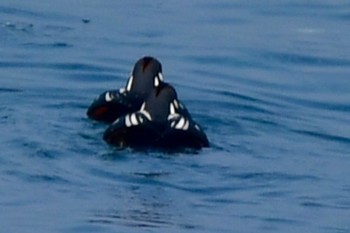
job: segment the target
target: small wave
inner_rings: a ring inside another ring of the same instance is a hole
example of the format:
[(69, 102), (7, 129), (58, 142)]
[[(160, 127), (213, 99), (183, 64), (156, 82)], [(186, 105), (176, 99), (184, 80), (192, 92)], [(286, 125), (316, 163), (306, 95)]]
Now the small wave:
[(44, 63), (36, 62), (22, 61), (24, 62), (18, 61), (0, 61), (0, 67), (3, 68), (40, 68), (44, 69), (61, 70), (65, 70), (74, 71), (78, 70), (89, 71), (109, 71), (113, 72), (116, 70), (110, 67), (95, 65), (80, 63)]
[(2, 26), (8, 29), (16, 31), (28, 32), (32, 30), (34, 26), (32, 23), (22, 22), (14, 22), (8, 21), (4, 23), (3, 24)]
[(10, 88), (0, 88), (0, 94), (1, 92), (10, 93), (15, 93), (22, 92), (24, 91), (20, 89)]
[(27, 176), (28, 181), (31, 182), (45, 182), (58, 184), (68, 184), (71, 182), (66, 179), (62, 178), (61, 176), (55, 175), (42, 174), (40, 175), (31, 175)]
[(308, 175), (302, 175), (290, 174), (278, 172), (254, 172), (250, 173), (242, 173), (229, 175), (232, 177), (244, 180), (265, 181), (297, 181), (304, 180), (315, 181), (319, 180), (319, 178), (314, 176)]
[(278, 223), (291, 225), (290, 224), (296, 225), (300, 225), (301, 223), (302, 222), (297, 220), (284, 218), (274, 217), (270, 217), (268, 218), (263, 218), (261, 219), (265, 222), (272, 223)]
[(74, 28), (69, 26), (61, 25), (50, 25), (52, 24), (44, 26), (44, 31), (47, 32), (64, 33), (66, 33), (74, 30)]
[(116, 209), (105, 211), (96, 211), (93, 216), (87, 221), (91, 223), (108, 224), (121, 224), (126, 226), (130, 226), (140, 228), (156, 228), (161, 227), (165, 225), (173, 225), (172, 221), (170, 216), (164, 213), (158, 212), (155, 209), (151, 210), (147, 210), (133, 209), (125, 211), (121, 211)]
[(260, 57), (261, 55), (263, 59), (270, 60), (285, 63), (299, 65), (315, 66), (330, 67), (346, 67), (350, 66), (350, 61), (345, 59), (330, 58), (322, 57), (318, 57), (310, 55), (306, 55), (298, 54), (283, 52), (278, 52), (264, 51), (266, 52), (261, 52)]
[[(297, 105), (305, 108), (315, 109), (323, 111), (328, 110), (330, 111), (343, 112), (345, 113), (350, 112), (350, 104), (347, 102), (339, 99), (338, 101), (330, 102), (329, 98), (325, 100), (321, 99), (313, 99), (309, 97), (304, 97), (304, 98), (299, 95), (286, 95), (281, 93), (277, 94), (273, 94), (269, 93), (268, 95), (272, 97), (273, 99), (277, 99), (280, 103), (277, 104), (278, 107), (285, 106), (286, 103), (294, 105)], [(331, 95), (328, 97), (332, 97)]]
[(341, 143), (350, 144), (350, 138), (348, 137), (336, 135), (329, 134), (318, 132), (306, 130), (290, 130), (296, 133), (304, 135), (313, 137), (319, 139), (321, 139), (327, 141), (331, 141)]
[(185, 56), (185, 59), (200, 65), (202, 66), (205, 65), (216, 65), (224, 67), (232, 67), (243, 68), (247, 68), (251, 69), (253, 67), (258, 68), (262, 68), (267, 69), (273, 67), (268, 64), (269, 63), (254, 62), (254, 60), (250, 59), (237, 58), (237, 56), (209, 55), (203, 55), (199, 56), (193, 55), (187, 55), (189, 56)]
[(15, 15), (27, 16), (34, 17), (32, 16), (36, 17), (40, 15), (36, 12), (31, 11), (22, 9), (20, 9), (12, 7), (8, 7), (0, 6), (0, 12), (4, 14)]
[(44, 43), (34, 43), (30, 42), (32, 43), (26, 43), (22, 44), (31, 48), (37, 49), (38, 48), (69, 48), (73, 47), (73, 44), (71, 44), (64, 42), (60, 42)]
[(155, 178), (165, 176), (167, 176), (171, 174), (168, 172), (136, 172), (132, 174), (134, 174), (134, 175), (147, 178)]

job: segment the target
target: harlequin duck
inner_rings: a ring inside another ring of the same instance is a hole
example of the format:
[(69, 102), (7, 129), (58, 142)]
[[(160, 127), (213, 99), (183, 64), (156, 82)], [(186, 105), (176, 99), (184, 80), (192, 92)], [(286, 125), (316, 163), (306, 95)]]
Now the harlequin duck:
[(104, 134), (104, 140), (108, 143), (120, 147), (143, 148), (147, 148), (151, 147), (156, 148), (173, 150), (186, 148), (199, 149), (203, 147), (208, 147), (209, 143), (207, 137), (201, 127), (194, 121), (185, 107), (178, 99), (175, 89), (169, 84), (162, 82), (155, 88), (153, 88), (150, 94), (139, 110), (128, 114), (119, 118), (111, 125), (107, 129)]
[(117, 118), (129, 113), (139, 110), (143, 102), (145, 101), (152, 89), (158, 86), (163, 82), (162, 67), (160, 62), (153, 57), (145, 56), (137, 61), (134, 67), (125, 87), (118, 90), (114, 90), (106, 91), (99, 95), (93, 102), (88, 109), (87, 112), (88, 117), (95, 120), (107, 123), (111, 123), (117, 119)]

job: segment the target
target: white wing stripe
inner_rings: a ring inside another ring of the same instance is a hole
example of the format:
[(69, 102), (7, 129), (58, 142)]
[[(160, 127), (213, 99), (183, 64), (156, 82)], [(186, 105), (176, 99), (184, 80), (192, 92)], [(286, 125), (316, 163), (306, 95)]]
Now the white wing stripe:
[(175, 99), (173, 102), (175, 106), (176, 110), (177, 109), (179, 108), (179, 104), (177, 100)]
[(138, 121), (136, 117), (136, 115), (134, 112), (132, 115), (131, 113), (130, 121), (131, 119), (131, 124), (136, 126), (136, 124), (137, 126), (139, 122)]
[(125, 116), (125, 125), (128, 127), (132, 126), (131, 122), (130, 121), (130, 115), (129, 114)]
[(175, 128), (178, 129), (182, 129), (183, 128), (185, 123), (185, 120), (182, 116), (177, 124), (176, 124)]
[(139, 111), (139, 112), (144, 115), (147, 119), (151, 121), (152, 119), (150, 113), (145, 110), (143, 110)]
[(167, 120), (171, 120), (180, 116), (180, 115), (176, 113), (174, 114), (169, 114)]
[(174, 104), (172, 103), (170, 103), (170, 113), (171, 115), (176, 113), (175, 110)]
[(182, 129), (184, 130), (188, 130), (189, 126), (189, 122), (190, 121), (186, 120), (185, 124)]

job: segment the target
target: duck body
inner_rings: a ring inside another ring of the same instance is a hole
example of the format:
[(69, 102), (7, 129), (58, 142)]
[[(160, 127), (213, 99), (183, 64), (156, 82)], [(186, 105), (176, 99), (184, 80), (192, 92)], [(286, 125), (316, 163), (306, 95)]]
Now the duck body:
[(162, 82), (163, 82), (162, 67), (159, 61), (152, 57), (147, 56), (138, 60), (135, 64), (129, 77), (125, 87), (118, 90), (111, 90), (101, 93), (92, 103), (88, 108), (87, 115), (89, 118), (99, 122), (110, 123), (114, 122), (118, 118), (128, 113), (133, 112), (139, 109), (148, 96), (150, 92)]
[(146, 56), (138, 60), (135, 64), (124, 88), (102, 92), (92, 103), (87, 110), (87, 116), (93, 120), (109, 124), (102, 138), (109, 144), (118, 147), (123, 148), (127, 147), (145, 149), (154, 148), (170, 150), (176, 150), (189, 148), (194, 149), (198, 149), (209, 146), (209, 142), (207, 137), (202, 128), (195, 122), (184, 104), (179, 101), (174, 87), (164, 82), (161, 63), (155, 58)]
[(122, 89), (118, 90), (112, 90), (106, 91), (99, 95), (92, 103), (89, 107), (87, 111), (87, 116), (93, 120), (105, 123), (111, 123), (115, 121), (119, 117), (131, 112), (138, 110), (141, 106), (143, 99), (133, 94), (127, 93)]
[(175, 150), (178, 149), (189, 148), (198, 149), (209, 146), (208, 140), (202, 128), (194, 121), (185, 107), (177, 100), (177, 96), (174, 88), (170, 84), (164, 83), (151, 93), (150, 97), (144, 102), (140, 110), (126, 115), (117, 119), (115, 122), (108, 127), (104, 134), (104, 140), (108, 143), (117, 147), (146, 148), (154, 148)]

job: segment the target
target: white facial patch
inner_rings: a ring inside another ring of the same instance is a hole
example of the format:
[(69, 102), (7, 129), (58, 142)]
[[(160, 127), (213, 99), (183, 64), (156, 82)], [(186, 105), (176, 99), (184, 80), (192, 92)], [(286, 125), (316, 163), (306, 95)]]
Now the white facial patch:
[(105, 101), (108, 102), (112, 101), (113, 99), (113, 97), (110, 92), (107, 92), (105, 95)]
[(163, 76), (161, 72), (160, 73), (159, 71), (158, 76), (160, 80), (160, 81), (164, 81), (164, 80)]
[(155, 76), (154, 81), (154, 86), (157, 87), (159, 86), (160, 82), (158, 76)]
[(127, 84), (126, 90), (129, 91), (130, 91), (132, 86), (133, 80), (133, 78), (135, 77), (131, 76), (130, 77)]

